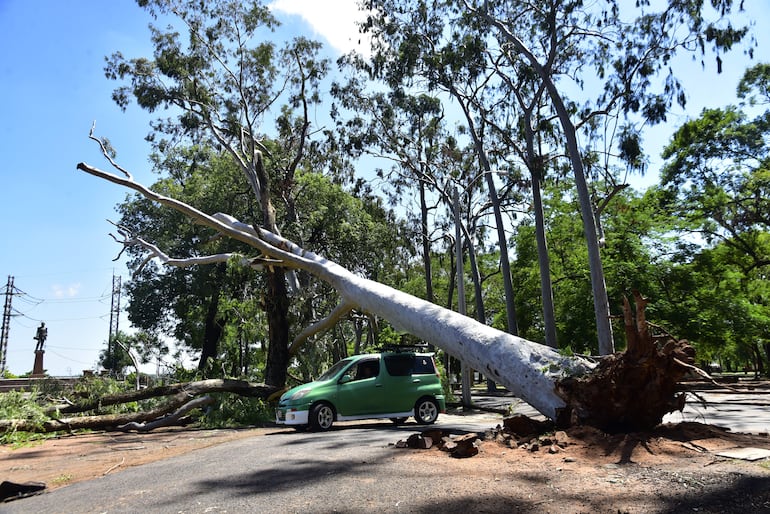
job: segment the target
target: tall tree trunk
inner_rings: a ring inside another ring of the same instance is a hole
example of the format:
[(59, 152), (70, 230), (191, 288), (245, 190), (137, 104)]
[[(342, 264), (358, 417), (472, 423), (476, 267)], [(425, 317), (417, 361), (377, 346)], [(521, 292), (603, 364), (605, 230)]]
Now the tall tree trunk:
[[(289, 351), (289, 300), (287, 286), (287, 273), (284, 268), (272, 267), (266, 271), (266, 280), (267, 284), (264, 305), (268, 323), (268, 337), (269, 343), (265, 371), (265, 383), (272, 386), (283, 387), (286, 380), (286, 375), (290, 358)], [(280, 236), (276, 218), (276, 212), (271, 199), (271, 182), (270, 177), (265, 167), (262, 152), (255, 152), (255, 158), (253, 171), (258, 187), (253, 186), (253, 190), (257, 193), (262, 211), (262, 225), (265, 230)], [(296, 282), (296, 275), (290, 270), (291, 279)]]
[(492, 171), (485, 155), (482, 160), (488, 188), (489, 192), (489, 197), (492, 204), (498, 238), (498, 244), (500, 252), (500, 263), (506, 301), (506, 315), (508, 332), (514, 335), (518, 335), (518, 326), (516, 318), (515, 296), (512, 281), (512, 276), (510, 266), (510, 260), (508, 250), (508, 243), (502, 216), (500, 205), (500, 199), (498, 196)]
[(548, 346), (558, 349), (552, 284), (550, 270), (550, 260), (548, 252), (541, 191), (541, 178), (539, 174), (533, 172), (532, 177), (533, 207), (536, 229), (536, 239), (540, 279), (545, 342)]
[(552, 348), (558, 348), (556, 329), (552, 282), (550, 271), (550, 260), (548, 250), (545, 225), (545, 217), (542, 199), (542, 191), (541, 187), (545, 168), (542, 155), (535, 152), (535, 135), (532, 125), (533, 107), (526, 107), (520, 98), (520, 104), (524, 110), (524, 122), (526, 147), (527, 165), (531, 175), (531, 185), (533, 201), (533, 211), (535, 219), (536, 239), (541, 289), (541, 293), (545, 343)]
[[(476, 314), (476, 319), (481, 323), (486, 324), (486, 316), (481, 279), (475, 252), (475, 246), (470, 235), (470, 231), (466, 231), (466, 239), (469, 257), (469, 263), (474, 289), (474, 295)], [(497, 390), (495, 382), (491, 379), (487, 377), (487, 390), (491, 392)]]
[(421, 218), (421, 237), (423, 264), (426, 284), (426, 300), (430, 302), (434, 302), (434, 296), (432, 279), (431, 244), (428, 229), (428, 209), (426, 199), (425, 182), (419, 179), (420, 218)]
[(573, 170), (580, 208), (588, 254), (591, 281), (599, 351), (602, 356), (614, 353), (614, 345), (609, 306), (596, 226), (594, 219), (594, 212), (589, 192), (575, 127), (571, 120), (569, 112), (558, 90), (548, 72), (521, 40), (509, 31), (498, 21), (484, 15), (500, 30), (504, 38), (511, 44), (513, 49), (528, 61), (541, 79), (553, 104), (562, 127), (570, 160)]
[(283, 387), (286, 381), (286, 374), (290, 358), (289, 353), (289, 333), (288, 306), (289, 302), (284, 269), (276, 267), (267, 272), (267, 288), (265, 296), (265, 308), (268, 324), (269, 345), (265, 373), (265, 383), (270, 386)]
[(218, 352), (218, 346), (223, 330), (221, 322), (218, 316), (219, 292), (217, 289), (210, 298), (206, 313), (205, 320), (201, 355), (198, 366), (198, 369), (202, 371), (206, 368), (209, 358), (216, 359)]
[(483, 142), (480, 137), (473, 117), (465, 99), (451, 83), (446, 85), (451, 93), (459, 103), (463, 110), (476, 153), (481, 165), (482, 172), (485, 176), (490, 201), (492, 205), (498, 239), (498, 245), (500, 253), (500, 264), (504, 288), (506, 309), (507, 328), (508, 332), (514, 335), (518, 335), (518, 329), (516, 317), (515, 298), (513, 287), (508, 250), (508, 243), (500, 206), (500, 202), (494, 182), (493, 172), (491, 168)]

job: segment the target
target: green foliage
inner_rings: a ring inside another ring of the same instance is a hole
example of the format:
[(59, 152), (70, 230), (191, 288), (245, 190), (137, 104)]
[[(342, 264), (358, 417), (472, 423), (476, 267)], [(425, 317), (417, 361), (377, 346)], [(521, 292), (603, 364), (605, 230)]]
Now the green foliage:
[[(83, 377), (72, 386), (72, 395), (79, 400), (83, 402), (98, 402), (102, 397), (131, 391), (134, 389), (128, 382), (120, 381), (110, 377)], [(141, 403), (137, 402), (130, 402), (102, 407), (98, 408), (96, 413), (102, 414), (130, 412), (137, 412), (144, 409), (146, 405), (154, 404), (154, 400), (148, 400)]]
[(451, 379), (444, 366), (444, 360), (440, 357), (444, 354), (437, 354), (434, 359), (437, 370), (440, 376), (442, 388), (444, 393), (446, 402), (451, 403), (455, 402), (456, 398), (452, 386)]
[[(708, 352), (745, 353), (746, 341), (764, 340), (767, 298), (764, 270), (770, 255), (767, 233), (770, 191), (767, 149), (768, 115), (751, 120), (736, 108), (710, 109), (678, 131), (667, 150), (662, 188), (643, 197), (616, 188), (622, 171), (645, 171), (644, 143), (637, 121), (660, 123), (674, 103), (684, 104), (685, 94), (669, 63), (677, 51), (695, 48), (721, 56), (747, 35), (745, 29), (728, 23), (732, 0), (719, 1), (716, 12), (702, 2), (671, 3), (664, 12), (648, 1), (631, 7), (610, 1), (607, 9), (584, 9), (581, 2), (546, 2), (541, 6), (520, 5), (502, 1), (484, 2), (479, 11), (458, 0), (435, 3), (394, 0), (380, 3), (365, 28), (377, 36), (371, 63), (350, 58), (357, 72), (346, 85), (334, 85), (336, 134), (327, 130), (327, 140), (309, 143), (307, 106), (321, 102), (320, 85), (329, 64), (318, 57), (319, 44), (299, 38), (278, 49), (269, 32), (278, 24), (263, 3), (144, 1), (139, 3), (153, 12), (179, 15), (186, 30), (153, 28), (154, 58), (127, 59), (117, 53), (107, 62), (107, 77), (122, 81), (113, 98), (124, 109), (132, 98), (148, 112), (175, 105), (177, 118), (154, 123), (155, 164), (162, 177), (152, 188), (208, 212), (224, 211), (252, 225), (269, 224), (272, 208), (284, 235), (361, 275), (451, 305), (452, 265), (437, 242), (449, 225), (440, 207), (446, 179), (470, 180), (481, 166), (511, 169), (503, 196), (512, 209), (530, 202), (523, 196), (531, 185), (519, 175), (526, 168), (544, 189), (558, 338), (565, 350), (594, 353), (597, 335), (584, 232), (588, 232), (587, 197), (564, 180), (574, 163), (584, 162), (604, 245), (601, 256), (612, 314), (620, 313), (621, 297), (636, 289), (651, 298), (649, 317), (696, 341)], [(227, 264), (175, 271), (144, 263), (144, 250), (128, 249), (136, 279), (128, 285), (130, 321), (150, 333), (172, 337), (187, 349), (201, 352), (201, 376), (259, 376), (267, 362), (265, 306), (277, 298), (265, 298), (265, 277), (239, 264), (247, 249), (146, 200), (134, 198), (121, 205), (122, 224), (177, 258), (223, 253), (236, 254)], [(520, 335), (541, 342), (544, 338), (538, 257), (533, 220), (518, 218), (512, 242), (517, 254), (513, 274)], [(360, 351), (363, 318), (352, 316), (302, 348), (292, 371), (306, 380), (351, 351)], [(486, 322), (505, 329), (505, 295), (497, 268), (500, 253), (487, 248), (487, 228), (473, 219), (472, 205), (462, 206), (477, 246)], [(362, 180), (344, 190), (350, 159), (368, 153), (391, 158), (392, 170), (381, 170), (393, 202), (420, 201), (419, 214), (401, 224)], [(293, 327), (305, 327), (338, 304), (337, 293), (299, 273), (302, 292), (286, 310)], [(740, 83), (739, 94), (754, 104), (767, 100), (768, 68), (756, 65)], [(467, 109), (468, 126), (453, 132), (447, 129), (441, 97), (448, 94)], [(568, 164), (564, 159), (564, 141), (578, 126), (586, 144)], [(596, 95), (571, 98), (557, 89), (565, 77)], [(367, 342), (398, 342), (404, 337), (384, 323)], [(220, 402), (218, 419), (236, 419), (241, 408)], [(275, 130), (262, 127), (266, 113), (273, 112)], [(422, 263), (414, 263), (415, 243), (422, 243)], [(686, 229), (698, 234), (696, 242), (680, 236)], [(308, 171), (330, 168), (335, 178)], [(266, 197), (254, 196), (255, 180)], [(234, 159), (260, 155), (254, 162)], [(551, 120), (564, 114), (561, 127)], [(599, 77), (598, 87), (584, 87)]]
[(226, 393), (218, 393), (210, 395), (216, 399), (214, 404), (205, 408), (198, 419), (201, 426), (207, 428), (239, 427), (252, 426), (262, 426), (274, 420), (274, 409), (261, 399), (247, 397)]
[[(24, 420), (38, 426), (42, 427), (43, 423), (49, 419), (43, 412), (43, 407), (34, 399), (38, 396), (35, 392), (29, 393), (14, 391), (10, 391), (5, 393), (0, 394), (0, 419), (9, 420)], [(42, 435), (25, 432), (19, 432), (14, 426), (0, 435), (0, 444), (20, 444), (46, 437)]]
[[(761, 363), (758, 348), (767, 345), (768, 323), (770, 319), (770, 298), (767, 285), (767, 271), (770, 261), (770, 157), (766, 143), (770, 130), (770, 117), (767, 112), (752, 119), (737, 106), (703, 110), (699, 118), (687, 122), (679, 128), (663, 153), (668, 160), (661, 175), (661, 186), (649, 194), (662, 212), (676, 222), (672, 226), (684, 235), (662, 276), (660, 298), (654, 307), (661, 316), (667, 319), (680, 336), (692, 340), (705, 359)], [(748, 70), (739, 86), (739, 95), (744, 98), (756, 93), (760, 99), (766, 96), (767, 68), (759, 65)]]
[(770, 103), (770, 64), (764, 63), (758, 63), (747, 70), (738, 85), (737, 92), (739, 98), (748, 100), (750, 105), (765, 104)]

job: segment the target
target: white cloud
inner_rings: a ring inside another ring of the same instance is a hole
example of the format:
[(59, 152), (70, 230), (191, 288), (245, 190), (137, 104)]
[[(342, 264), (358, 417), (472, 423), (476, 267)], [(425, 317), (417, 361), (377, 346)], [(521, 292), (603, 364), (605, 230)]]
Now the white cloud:
[(345, 53), (355, 50), (361, 54), (368, 55), (370, 48), (366, 37), (358, 31), (357, 22), (364, 21), (366, 17), (366, 12), (358, 10), (357, 0), (276, 0), (268, 6), (273, 12), (299, 16), (309, 24), (316, 34), (322, 36), (333, 48), (341, 53)]
[(52, 293), (55, 298), (71, 298), (77, 296), (82, 286), (82, 283), (76, 283), (65, 286), (58, 284), (53, 284), (51, 287)]

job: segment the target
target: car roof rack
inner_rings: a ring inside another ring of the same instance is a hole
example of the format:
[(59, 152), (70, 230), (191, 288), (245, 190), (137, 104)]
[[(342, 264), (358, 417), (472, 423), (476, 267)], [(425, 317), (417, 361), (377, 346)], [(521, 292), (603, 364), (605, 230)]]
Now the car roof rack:
[(420, 343), (418, 344), (386, 344), (379, 347), (379, 352), (392, 352), (396, 353), (405, 352), (424, 352), (428, 350), (428, 343)]

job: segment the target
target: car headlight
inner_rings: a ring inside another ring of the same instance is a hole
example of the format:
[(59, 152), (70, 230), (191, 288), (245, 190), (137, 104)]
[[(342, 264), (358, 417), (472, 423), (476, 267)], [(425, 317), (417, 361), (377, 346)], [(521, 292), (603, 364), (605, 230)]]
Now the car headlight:
[(308, 394), (311, 390), (310, 388), (306, 388), (298, 391), (291, 395), (290, 400), (295, 401), (293, 400), (298, 400), (302, 398)]

